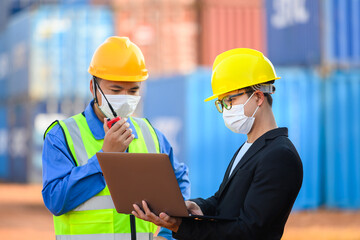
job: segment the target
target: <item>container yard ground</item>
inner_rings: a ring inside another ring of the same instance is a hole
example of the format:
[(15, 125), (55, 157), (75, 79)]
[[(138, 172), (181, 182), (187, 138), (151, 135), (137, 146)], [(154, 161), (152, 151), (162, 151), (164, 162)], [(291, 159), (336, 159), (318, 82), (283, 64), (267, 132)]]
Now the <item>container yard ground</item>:
[[(41, 194), (41, 185), (36, 185), (0, 184), (0, 240), (45, 240), (54, 239), (52, 217), (43, 204)], [(301, 211), (292, 213), (285, 229), (284, 240), (305, 240), (310, 239), (325, 240), (360, 240), (360, 211), (353, 212), (347, 211), (337, 211), (319, 210), (317, 211)]]

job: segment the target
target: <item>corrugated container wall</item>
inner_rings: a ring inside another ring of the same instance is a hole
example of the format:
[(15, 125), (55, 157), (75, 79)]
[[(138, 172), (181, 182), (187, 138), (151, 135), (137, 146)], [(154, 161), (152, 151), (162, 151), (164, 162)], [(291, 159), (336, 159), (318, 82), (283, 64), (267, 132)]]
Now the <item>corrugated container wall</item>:
[(8, 92), (9, 98), (15, 98), (22, 99), (22, 101), (26, 101), (28, 99), (29, 83), (29, 71), (30, 49), (31, 42), (30, 41), (30, 37), (31, 31), (30, 27), (31, 19), (31, 15), (24, 13), (19, 13), (16, 17), (12, 18), (8, 25), (7, 32), (8, 32), (7, 36), (9, 56), (9, 67), (8, 88)]
[(8, 135), (7, 109), (7, 105), (1, 102), (0, 107), (0, 181), (4, 179), (8, 179), (8, 178), (10, 174), (10, 163), (8, 155), (8, 139), (9, 133)]
[(8, 132), (8, 153), (10, 165), (10, 172), (8, 180), (16, 182), (26, 182), (28, 177), (27, 172), (30, 157), (29, 157), (31, 150), (31, 144), (29, 140), (30, 133), (32, 130), (32, 124), (28, 117), (29, 116), (30, 106), (27, 102), (19, 102), (21, 103), (10, 102), (8, 105)]
[(197, 20), (196, 16), (195, 0), (167, 1), (169, 0), (113, 0), (113, 7), (115, 10), (115, 21), (116, 35), (123, 36), (127, 36), (140, 47), (145, 57), (145, 59), (150, 75), (165, 75), (183, 73), (189, 72), (195, 68), (197, 63)]
[(341, 208), (360, 209), (360, 126), (359, 122), (360, 116), (360, 69), (354, 70), (337, 70), (325, 83), (325, 129), (326, 137), (325, 141), (326, 145), (326, 186), (326, 205), (333, 208)]
[(32, 11), (21, 12), (12, 19), (8, 26), (12, 68), (10, 76), (10, 90), (11, 98), (29, 98), (35, 101), (39, 101), (50, 98), (78, 98), (82, 99), (90, 97), (89, 88), (90, 75), (87, 71), (92, 55), (96, 48), (109, 36), (113, 35), (113, 26), (112, 13), (107, 7), (97, 6), (84, 6), (80, 5), (72, 6), (60, 6), (51, 5), (44, 6)]
[(202, 0), (200, 3), (200, 22), (201, 26), (200, 33), (200, 64), (205, 65), (212, 65), (215, 58), (220, 53), (233, 48), (252, 48), (264, 52), (265, 50), (266, 37), (265, 32), (265, 10), (262, 0), (255, 0), (251, 1), (241, 0), (228, 0), (224, 1), (210, 0)]
[(184, 79), (188, 76), (180, 75), (169, 77), (162, 77), (158, 79), (152, 79), (146, 83), (143, 96), (144, 96), (144, 105), (143, 116), (149, 119), (152, 125), (163, 133), (170, 143), (173, 148), (174, 154), (181, 162), (188, 162), (188, 159), (186, 158), (185, 129), (187, 126), (185, 124), (185, 108), (187, 107), (185, 103), (186, 89), (185, 90), (186, 84)]
[(321, 61), (320, 34), (320, 0), (266, 0), (267, 49), (267, 55), (273, 64), (278, 65), (319, 65)]
[(323, 39), (324, 43), (324, 64), (332, 66), (332, 67), (337, 66), (343, 67), (360, 66), (360, 1), (356, 0), (329, 0), (323, 1), (324, 17), (323, 21), (324, 29), (324, 35)]
[(1, 32), (0, 33), (0, 87), (0, 99), (2, 100), (7, 98), (9, 93), (8, 90), (10, 70), (9, 71), (10, 65), (10, 52), (8, 46), (8, 35), (6, 30), (5, 30)]
[(1, 76), (7, 75), (2, 66), (10, 65), (10, 71), (5, 81), (9, 84), (7, 101), (8, 115), (7, 119), (9, 132), (9, 155), (10, 169), (5, 180), (21, 182), (27, 181), (36, 182), (41, 181), (41, 166), (42, 134), (53, 120), (65, 118), (83, 111), (91, 96), (89, 89), (90, 75), (87, 71), (92, 55), (97, 47), (108, 37), (114, 34), (113, 25), (113, 16), (109, 7), (99, 6), (80, 5), (44, 5), (30, 11), (21, 11), (12, 18), (6, 30), (9, 55), (9, 64), (6, 63), (2, 48), (0, 51), (0, 70)]
[(275, 81), (276, 91), (273, 95), (273, 111), (278, 127), (288, 127), (289, 131), (289, 137), (295, 146), (301, 158), (303, 165), (303, 182), (302, 187), (294, 207), (296, 209), (313, 209), (319, 207), (324, 201), (323, 179), (324, 173), (323, 167), (324, 161), (323, 155), (322, 130), (322, 96), (321, 98), (322, 81), (314, 69), (308, 69), (291, 67), (293, 68), (277, 68), (277, 75), (282, 77)]

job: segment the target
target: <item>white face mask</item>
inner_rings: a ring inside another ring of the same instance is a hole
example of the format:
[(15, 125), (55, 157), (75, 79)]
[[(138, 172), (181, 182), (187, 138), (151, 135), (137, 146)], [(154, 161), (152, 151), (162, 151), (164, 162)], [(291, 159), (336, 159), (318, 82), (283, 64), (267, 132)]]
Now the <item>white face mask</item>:
[[(122, 118), (127, 118), (133, 114), (140, 100), (141, 96), (127, 95), (110, 95), (106, 94), (106, 97), (109, 102), (116, 113), (116, 114)], [(102, 102), (101, 106), (99, 106), (100, 110), (104, 113), (106, 117), (110, 118), (114, 117), (110, 108), (103, 94), (101, 94), (102, 98)]]
[(251, 117), (246, 116), (244, 112), (244, 107), (249, 100), (251, 99), (254, 94), (254, 92), (250, 97), (244, 104), (235, 105), (234, 104), (230, 110), (224, 109), (223, 113), (223, 117), (225, 125), (232, 131), (236, 133), (244, 134), (248, 134), (250, 131), (253, 125), (255, 118), (253, 117), (257, 111), (259, 107), (260, 106), (257, 107), (255, 111)]

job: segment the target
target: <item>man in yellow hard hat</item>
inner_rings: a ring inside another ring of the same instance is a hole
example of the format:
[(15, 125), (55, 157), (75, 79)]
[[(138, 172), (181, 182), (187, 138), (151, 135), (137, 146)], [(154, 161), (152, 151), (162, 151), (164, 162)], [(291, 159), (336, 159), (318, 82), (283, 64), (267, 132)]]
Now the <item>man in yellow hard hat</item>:
[[(89, 104), (84, 112), (62, 121), (55, 121), (47, 130), (44, 135), (43, 162), (43, 188), (42, 193), (45, 205), (53, 213), (56, 238), (58, 240), (113, 240), (130, 239), (131, 233), (130, 218), (132, 223), (136, 222), (136, 232), (137, 240), (151, 240), (157, 228), (154, 224), (123, 214), (118, 214), (115, 209), (95, 153), (100, 152), (163, 153), (168, 154), (184, 198), (189, 198), (190, 187), (187, 167), (183, 164), (179, 163), (175, 157), (171, 146), (163, 134), (152, 126), (147, 119), (131, 117), (140, 99), (141, 82), (147, 79), (148, 75), (143, 56), (139, 48), (126, 37), (110, 37), (95, 51), (88, 71), (93, 76), (90, 82), (90, 91), (94, 98)], [(155, 239), (172, 239), (170, 230), (162, 228)]]
[(181, 240), (223, 240), (247, 239), (251, 240), (262, 239), (281, 239), (285, 224), (302, 184), (303, 173), (301, 160), (295, 148), (289, 139), (287, 128), (278, 128), (272, 110), (272, 99), (271, 94), (275, 92), (274, 80), (280, 79), (276, 75), (273, 65), (262, 53), (255, 50), (242, 48), (229, 50), (216, 57), (213, 67), (212, 82), (213, 95), (204, 101), (216, 99), (215, 103), (218, 110), (223, 116), (225, 125), (235, 133), (247, 134), (247, 140), (236, 152), (230, 162), (219, 190), (211, 197), (207, 199), (198, 198), (186, 202), (188, 210), (193, 214), (214, 216), (215, 221), (198, 221), (191, 219), (174, 218), (162, 213), (158, 216), (154, 215), (147, 206), (146, 202), (143, 202), (144, 213), (136, 204), (133, 212), (135, 216), (172, 230), (175, 238)]

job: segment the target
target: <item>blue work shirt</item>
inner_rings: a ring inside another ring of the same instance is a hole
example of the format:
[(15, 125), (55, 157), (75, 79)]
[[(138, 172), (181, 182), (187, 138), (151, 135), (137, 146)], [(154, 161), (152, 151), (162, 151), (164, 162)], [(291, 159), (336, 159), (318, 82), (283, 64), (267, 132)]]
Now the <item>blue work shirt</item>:
[[(68, 212), (75, 208), (101, 191), (105, 188), (106, 184), (99, 164), (96, 155), (90, 158), (87, 164), (80, 166), (76, 166), (70, 154), (66, 144), (65, 137), (58, 123), (47, 134), (44, 143), (42, 159), (43, 167), (43, 185), (42, 194), (45, 205), (53, 215), (58, 216)], [(190, 195), (190, 182), (188, 176), (188, 169), (186, 165), (178, 162), (174, 155), (173, 150), (169, 142), (161, 132), (156, 129), (155, 130), (158, 137), (160, 146), (160, 152), (168, 155), (172, 165), (184, 199), (189, 199)], [(102, 122), (98, 118), (93, 109), (94, 102), (92, 100), (84, 111), (86, 120), (92, 133), (97, 140), (104, 139), (105, 133)], [(161, 227), (159, 235), (168, 239), (172, 239), (170, 230)], [(135, 138), (139, 138), (131, 121), (128, 118), (127, 122), (129, 123)]]

